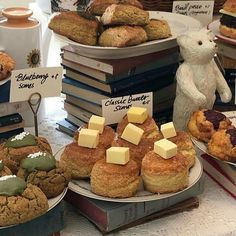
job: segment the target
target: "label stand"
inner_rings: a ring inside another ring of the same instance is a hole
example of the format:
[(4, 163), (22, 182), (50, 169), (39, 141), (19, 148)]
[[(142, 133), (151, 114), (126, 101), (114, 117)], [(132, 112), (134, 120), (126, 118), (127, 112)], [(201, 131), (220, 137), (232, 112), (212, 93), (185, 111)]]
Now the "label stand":
[(28, 103), (34, 115), (34, 120), (35, 132), (35, 136), (38, 136), (38, 122), (37, 115), (41, 102), (42, 97), (40, 93), (36, 92), (36, 93), (31, 94), (28, 100)]

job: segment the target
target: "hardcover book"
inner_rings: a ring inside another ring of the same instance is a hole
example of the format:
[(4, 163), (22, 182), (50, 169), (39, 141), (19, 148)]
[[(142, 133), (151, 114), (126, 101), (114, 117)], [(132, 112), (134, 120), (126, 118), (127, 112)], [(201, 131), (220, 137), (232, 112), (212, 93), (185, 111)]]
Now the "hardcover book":
[(0, 127), (11, 125), (19, 123), (23, 121), (23, 120), (22, 116), (18, 113), (14, 113), (14, 114), (7, 115), (5, 116), (1, 116), (0, 119)]
[(69, 113), (67, 113), (67, 118), (64, 119), (73, 125), (77, 126), (78, 127), (82, 126), (86, 124), (87, 123), (83, 121), (73, 115)]
[(58, 126), (57, 130), (58, 130), (67, 134), (72, 137), (74, 136), (74, 132), (78, 129), (78, 126), (77, 126), (73, 124), (72, 124), (66, 120), (64, 119), (62, 120), (57, 122)]

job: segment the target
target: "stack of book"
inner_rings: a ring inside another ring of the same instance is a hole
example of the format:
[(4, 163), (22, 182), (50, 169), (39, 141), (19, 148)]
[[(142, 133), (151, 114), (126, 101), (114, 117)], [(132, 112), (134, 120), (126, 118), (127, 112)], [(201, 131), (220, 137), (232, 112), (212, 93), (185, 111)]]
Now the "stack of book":
[(0, 118), (0, 142), (5, 140), (12, 136), (20, 133), (24, 131), (24, 121), (22, 117), (19, 113), (15, 113), (10, 115), (2, 116)]
[[(62, 91), (66, 96), (64, 104), (64, 108), (67, 112), (66, 120), (77, 127), (87, 123), (90, 117), (94, 114), (102, 116), (102, 100), (114, 97), (149, 92), (153, 92), (153, 107), (154, 117), (161, 123), (171, 120), (172, 116), (172, 109), (175, 96), (175, 91), (176, 87), (174, 77), (179, 64), (179, 54), (178, 47), (171, 48), (157, 52), (139, 56), (121, 59), (98, 59), (86, 57), (79, 54), (70, 46), (66, 46), (62, 48), (62, 65), (65, 70), (65, 76), (62, 83)], [(65, 122), (59, 122), (59, 130)]]

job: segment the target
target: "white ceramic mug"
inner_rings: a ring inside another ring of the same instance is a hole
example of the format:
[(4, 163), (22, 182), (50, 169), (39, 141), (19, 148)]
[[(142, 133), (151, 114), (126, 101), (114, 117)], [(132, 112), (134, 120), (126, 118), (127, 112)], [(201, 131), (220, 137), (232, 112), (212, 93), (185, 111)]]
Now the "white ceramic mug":
[(0, 50), (4, 51), (10, 55), (14, 59), (16, 63), (15, 69), (21, 69), (33, 67), (40, 67), (42, 64), (42, 53), (41, 46), (42, 39), (41, 28), (41, 24), (35, 19), (30, 17), (33, 13), (30, 9), (21, 7), (15, 7), (13, 8), (7, 8), (2, 11), (2, 15), (6, 17), (6, 18), (0, 21)]

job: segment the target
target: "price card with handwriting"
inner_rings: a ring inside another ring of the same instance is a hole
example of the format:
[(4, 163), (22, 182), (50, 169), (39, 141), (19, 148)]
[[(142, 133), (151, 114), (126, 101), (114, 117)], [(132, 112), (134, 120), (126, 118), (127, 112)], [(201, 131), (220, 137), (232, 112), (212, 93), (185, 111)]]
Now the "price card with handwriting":
[(211, 22), (213, 17), (214, 1), (209, 1), (211, 0), (207, 1), (174, 1), (173, 4), (172, 11), (173, 13), (177, 13), (193, 17), (201, 22), (202, 26), (206, 26), (207, 25)]
[(29, 99), (30, 95), (36, 92), (41, 94), (41, 97), (49, 97), (60, 96), (62, 83), (62, 77), (63, 71), (62, 67), (49, 67), (45, 68), (36, 68), (17, 70), (12, 71), (11, 79), (10, 98), (10, 102), (15, 102), (26, 101)]
[(146, 107), (148, 111), (150, 116), (152, 116), (153, 112), (153, 96), (152, 92), (147, 93), (137, 94), (125, 96), (106, 99), (102, 101), (102, 113), (106, 120), (106, 125), (119, 123), (121, 120), (126, 114), (128, 110), (131, 106), (144, 107)]

